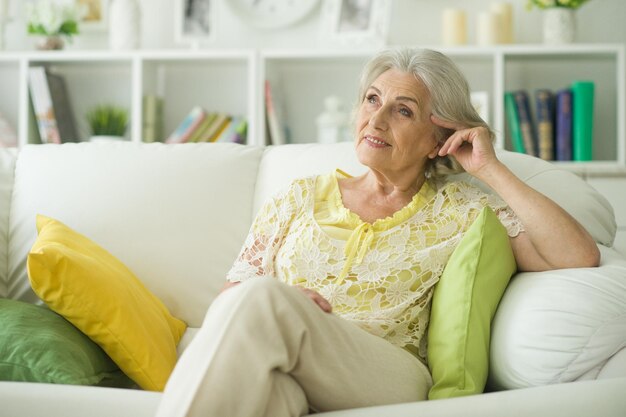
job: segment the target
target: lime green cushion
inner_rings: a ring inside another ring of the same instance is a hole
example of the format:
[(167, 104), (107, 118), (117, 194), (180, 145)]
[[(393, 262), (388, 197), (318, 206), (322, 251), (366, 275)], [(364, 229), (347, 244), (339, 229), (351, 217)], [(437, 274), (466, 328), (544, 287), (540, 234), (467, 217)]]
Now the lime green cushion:
[(510, 278), (516, 270), (516, 264), (506, 230), (491, 209), (485, 207), (470, 227), (453, 253), (434, 291), (428, 337), (428, 360), (433, 379), (433, 385), (429, 393), (429, 399), (448, 398), (475, 394), (483, 392), (488, 375), (490, 332), (491, 321)]
[(123, 387), (131, 386), (132, 382), (105, 353), (100, 347), (58, 314), (44, 307), (13, 300), (0, 299), (0, 380), (7, 381), (54, 383), (80, 385), (99, 385)]

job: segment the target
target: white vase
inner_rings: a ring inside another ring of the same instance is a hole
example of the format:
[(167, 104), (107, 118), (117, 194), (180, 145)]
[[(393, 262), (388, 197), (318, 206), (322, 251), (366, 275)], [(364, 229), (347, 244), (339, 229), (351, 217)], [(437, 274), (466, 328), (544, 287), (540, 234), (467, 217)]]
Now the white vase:
[(111, 0), (109, 8), (109, 40), (110, 48), (114, 50), (125, 50), (136, 49), (140, 47), (141, 27), (141, 13), (139, 4), (137, 0)]
[(543, 10), (543, 39), (545, 44), (565, 44), (574, 42), (576, 24), (575, 26), (575, 13), (574, 9), (554, 7)]

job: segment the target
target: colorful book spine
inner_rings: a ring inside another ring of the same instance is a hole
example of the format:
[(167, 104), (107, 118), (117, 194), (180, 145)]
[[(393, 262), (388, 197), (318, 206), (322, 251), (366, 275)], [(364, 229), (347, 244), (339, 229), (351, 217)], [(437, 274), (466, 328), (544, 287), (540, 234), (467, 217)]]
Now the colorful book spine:
[(248, 122), (244, 119), (238, 125), (236, 129), (235, 135), (231, 138), (231, 141), (236, 143), (245, 144), (247, 140), (248, 126)]
[(594, 103), (594, 83), (590, 81), (576, 81), (571, 84), (572, 96), (572, 152), (573, 160), (578, 161), (588, 161), (592, 160), (593, 134)]
[(61, 139), (58, 128), (55, 114), (48, 84), (45, 68), (41, 66), (34, 66), (29, 68), (28, 78), (30, 94), (36, 119), (40, 139), (42, 143), (61, 143)]
[(215, 119), (211, 125), (203, 135), (201, 141), (208, 142), (215, 142), (219, 136), (229, 124), (231, 120), (230, 116), (224, 113), (218, 113), (215, 118)]
[(217, 113), (210, 113), (206, 115), (206, 116), (200, 124), (194, 131), (188, 140), (188, 142), (199, 142), (203, 141), (203, 137), (207, 131), (212, 125), (217, 117)]
[(79, 142), (80, 138), (77, 131), (75, 119), (64, 77), (62, 75), (46, 70), (46, 77), (51, 98), (60, 138), (62, 143), (69, 142)]
[(223, 142), (229, 142), (242, 144), (246, 144), (247, 128), (247, 121), (244, 117), (240, 116), (232, 116), (232, 119), (227, 128), (220, 135), (216, 141)]
[(555, 120), (555, 159), (559, 161), (572, 161), (572, 94), (570, 89), (564, 89), (556, 92), (555, 107), (555, 111), (556, 115)]
[(265, 94), (266, 116), (268, 130), (270, 138), (270, 143), (274, 145), (280, 145), (286, 143), (285, 135), (279, 113), (278, 108), (272, 87), (269, 80), (265, 80)]
[(551, 91), (546, 89), (540, 89), (535, 92), (537, 132), (538, 155), (541, 159), (548, 160), (554, 160), (554, 116), (553, 95)]
[(163, 140), (162, 134), (163, 106), (163, 99), (157, 95), (148, 94), (143, 97), (142, 118), (142, 138), (143, 142), (148, 143), (155, 142)]
[(537, 140), (535, 134), (535, 128), (530, 110), (529, 98), (527, 92), (523, 90), (520, 90), (513, 93), (517, 109), (519, 120), (520, 129), (524, 143), (524, 145), (527, 154), (534, 156), (538, 156), (537, 147)]
[(509, 129), (513, 150), (519, 153), (526, 153), (526, 151), (520, 127), (519, 117), (517, 112), (517, 108), (513, 94), (510, 92), (505, 92), (504, 100), (505, 104), (506, 119)]
[(170, 144), (187, 142), (192, 135), (207, 115), (205, 111), (200, 106), (195, 106), (172, 133), (168, 137), (165, 142)]

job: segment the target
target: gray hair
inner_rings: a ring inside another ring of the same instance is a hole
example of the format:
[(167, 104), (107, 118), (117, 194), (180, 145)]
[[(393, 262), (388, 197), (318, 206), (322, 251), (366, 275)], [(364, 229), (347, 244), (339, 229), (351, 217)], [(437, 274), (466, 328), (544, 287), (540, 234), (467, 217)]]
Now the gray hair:
[[(469, 85), (461, 71), (451, 59), (442, 53), (433, 50), (414, 48), (401, 48), (382, 51), (373, 57), (365, 66), (362, 72), (359, 86), (358, 99), (354, 114), (363, 101), (367, 90), (376, 79), (387, 70), (394, 69), (413, 74), (415, 78), (424, 84), (430, 95), (432, 114), (442, 120), (470, 127), (484, 127), (489, 131), (492, 141), (495, 136), (493, 131), (479, 115), (471, 103)], [(434, 180), (439, 179), (447, 175), (459, 173), (464, 171), (460, 164), (448, 156), (442, 157), (438, 156), (427, 165), (426, 176)], [(452, 134), (453, 130), (436, 126), (436, 139), (440, 145)]]

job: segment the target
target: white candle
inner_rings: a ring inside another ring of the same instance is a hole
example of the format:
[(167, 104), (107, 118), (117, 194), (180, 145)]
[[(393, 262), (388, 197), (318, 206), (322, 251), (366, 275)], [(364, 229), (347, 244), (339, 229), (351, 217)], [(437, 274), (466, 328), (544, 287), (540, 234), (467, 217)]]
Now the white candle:
[(500, 18), (498, 14), (488, 11), (478, 13), (477, 36), (476, 40), (478, 45), (492, 45), (498, 43), (500, 30)]
[(442, 27), (442, 40), (444, 45), (461, 45), (466, 44), (467, 40), (466, 19), (466, 14), (464, 10), (447, 8), (443, 10)]
[(507, 2), (493, 2), (490, 7), (491, 12), (495, 13), (499, 16), (500, 20), (500, 30), (499, 43), (513, 43), (514, 39), (513, 32), (513, 8), (511, 3)]

